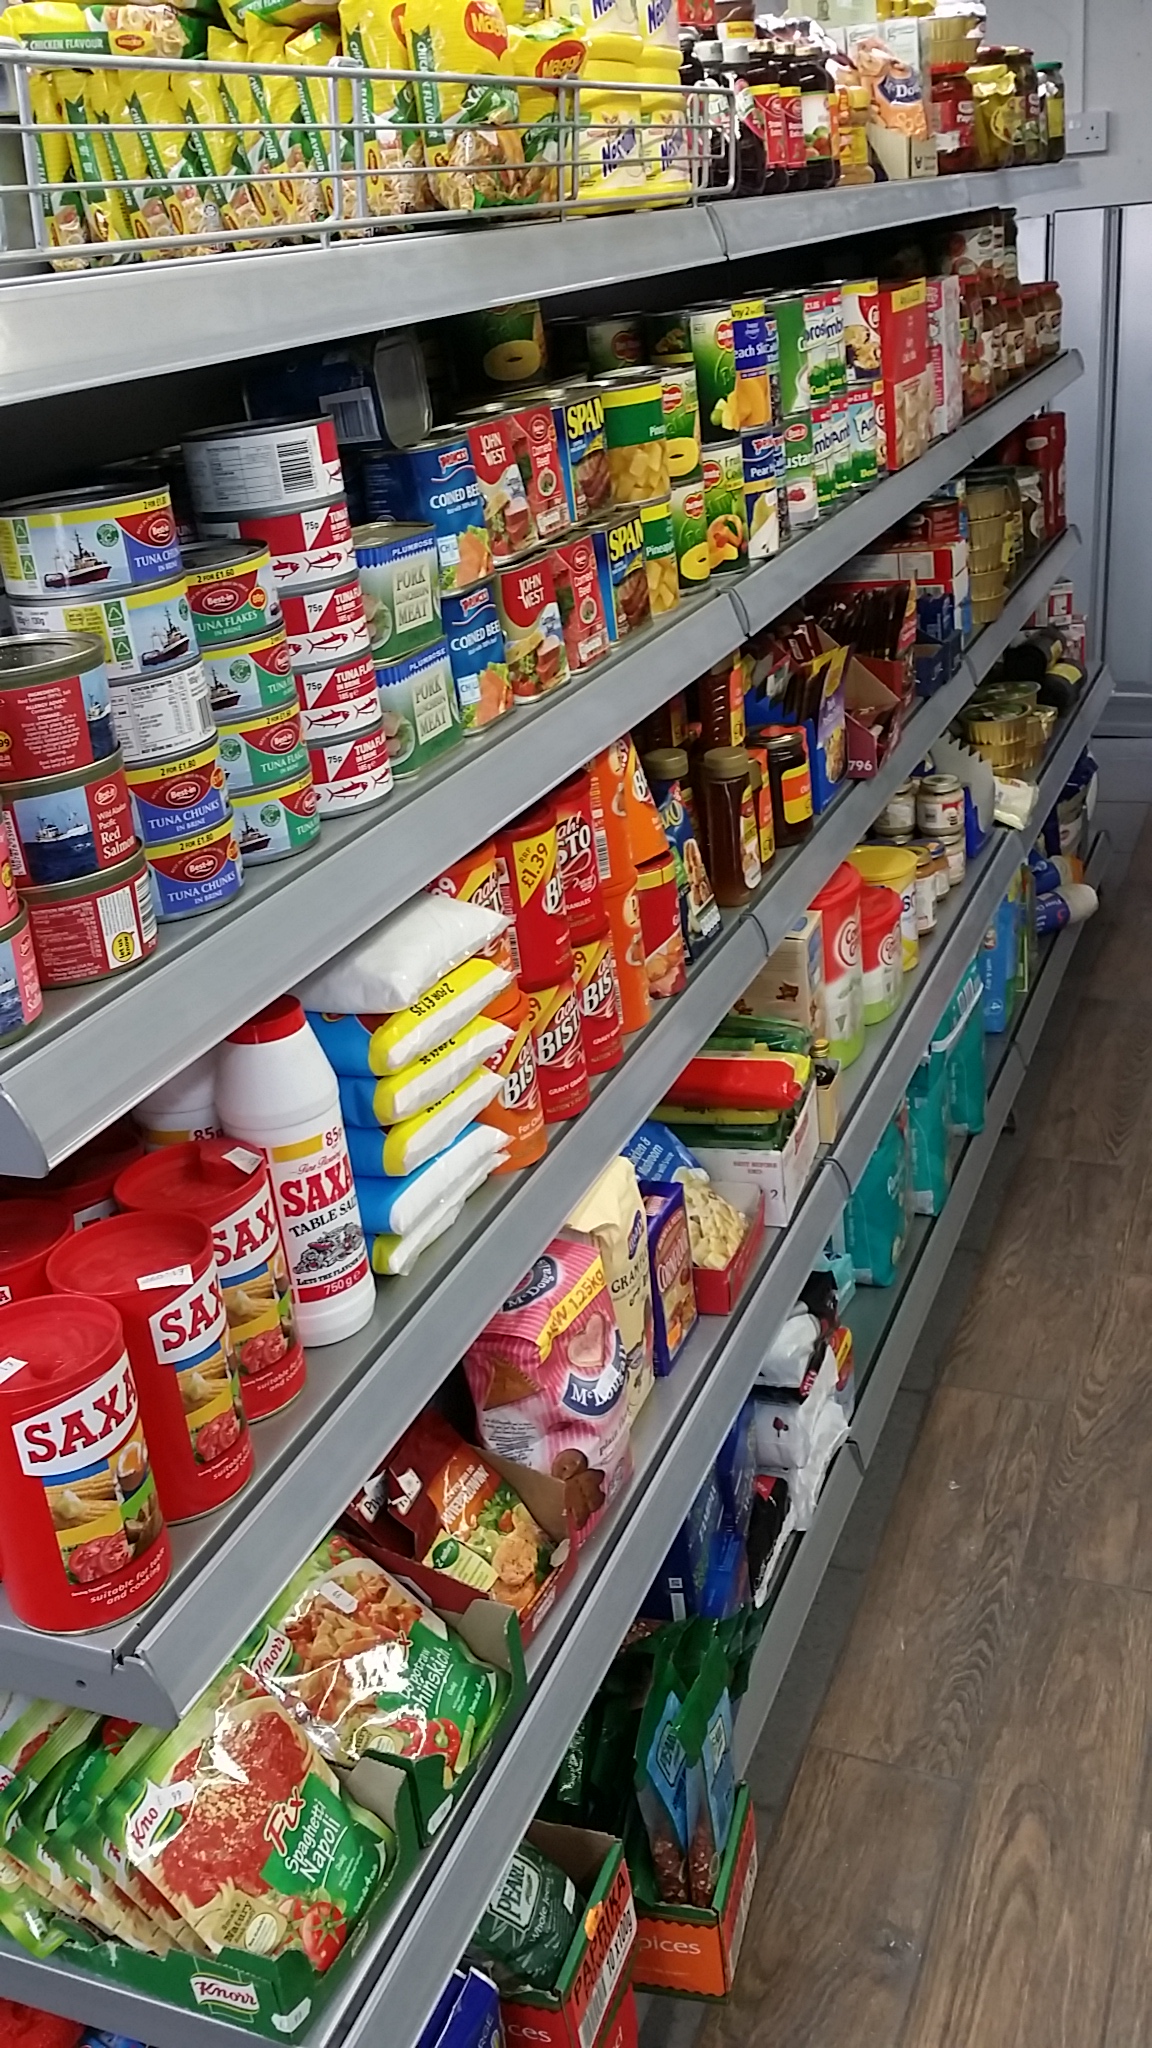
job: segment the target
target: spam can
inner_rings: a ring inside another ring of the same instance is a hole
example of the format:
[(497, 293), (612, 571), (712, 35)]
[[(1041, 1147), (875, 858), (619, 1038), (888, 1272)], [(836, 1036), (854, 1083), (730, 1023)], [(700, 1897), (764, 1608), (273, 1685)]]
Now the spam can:
[(433, 646), (395, 662), (376, 667), (384, 729), (387, 735), (393, 775), (401, 778), (418, 772), (456, 744), (461, 735), (459, 712), (446, 642), (440, 640)]
[(46, 885), (77, 878), (119, 865), (134, 851), (136, 842), (129, 797), (120, 755), (69, 775), (4, 786), (3, 794), (13, 870), (23, 884)]
[(287, 784), (241, 793), (233, 802), (233, 816), (238, 844), (245, 867), (272, 863), (302, 852), (316, 842), (320, 832), (320, 819), (315, 788), (310, 769)]
[(366, 729), (377, 724), (380, 718), (380, 699), (375, 664), (371, 653), (362, 653), (334, 663), (298, 671), (294, 679), (298, 702), (303, 712), (306, 738), (312, 742)]
[(607, 510), (611, 502), (611, 478), (607, 458), (602, 394), (593, 383), (548, 388), (539, 395), (551, 405), (561, 470), (572, 522), (579, 524)]
[(41, 987), (27, 908), (21, 907), (16, 918), (0, 929), (0, 1045), (7, 1044), (20, 1036), (40, 1016), (43, 1006)]
[(314, 584), (305, 589), (281, 594), (281, 607), (291, 663), (294, 669), (331, 661), (370, 649), (371, 641), (362, 593), (356, 574)]
[(431, 526), (378, 522), (353, 529), (356, 566), (368, 622), (372, 652), (377, 660), (391, 661), (418, 651), (442, 637), (441, 607), (435, 534)]
[(236, 896), (242, 886), (242, 861), (233, 821), (230, 817), (221, 824), (187, 840), (149, 849), (147, 857), (155, 915), (159, 922), (179, 921), (218, 908)]
[(302, 716), (297, 705), (255, 715), (241, 722), (222, 726), (219, 737), (220, 757), (229, 791), (235, 793), (285, 782), (303, 772), (308, 762), (302, 729)]
[(231, 721), (296, 702), (296, 687), (289, 650), (283, 628), (279, 623), (257, 637), (207, 651), (204, 660), (212, 712), (217, 721)]
[(162, 583), (145, 584), (114, 591), (12, 601), (13, 624), (17, 633), (87, 633), (101, 640), (108, 677), (113, 680), (167, 665), (195, 652), (196, 646), (185, 577), (176, 577)]
[(356, 565), (351, 522), (346, 498), (342, 495), (286, 508), (277, 507), (248, 511), (232, 518), (210, 517), (203, 520), (200, 528), (206, 537), (263, 543), (269, 551), (272, 576), (278, 591), (301, 589), (317, 581), (351, 573)]
[(371, 731), (311, 746), (308, 755), (313, 777), (318, 812), (322, 815), (337, 815), (367, 807), (381, 801), (393, 788), (388, 736), (382, 719)]
[(651, 615), (651, 600), (647, 574), (643, 516), (638, 506), (623, 512), (617, 512), (594, 531), (600, 536), (598, 560), (602, 576), (606, 574), (611, 600), (605, 607), (616, 640), (623, 640), (632, 632), (649, 623)]
[(177, 753), (193, 750), (212, 738), (215, 728), (208, 680), (201, 660), (196, 659), (140, 677), (122, 678), (111, 686), (112, 715), (116, 734), (126, 762), (135, 763), (169, 758)]
[(285, 508), (343, 492), (343, 478), (333, 417), (323, 415), (299, 421), (269, 421), (239, 424), (227, 429), (211, 428), (190, 436), (183, 444), (184, 463), (194, 503), (199, 514), (243, 513), (257, 507)]
[(38, 634), (0, 639), (0, 781), (24, 781), (73, 772), (113, 755), (117, 747), (109, 683), (101, 643), (93, 634)]
[(502, 625), (491, 586), (485, 582), (466, 592), (449, 594), (442, 599), (443, 623), (450, 664), (456, 688), (462, 729), (465, 736), (483, 731), (512, 708), (513, 701)]
[(81, 489), (13, 501), (0, 507), (0, 572), (10, 597), (52, 597), (170, 580), (181, 573), (181, 552), (168, 488), (134, 493)]
[(193, 545), (186, 554), (188, 598), (197, 644), (202, 654), (218, 647), (260, 635), (280, 624), (281, 610), (268, 549), (262, 542), (235, 542), (216, 540)]
[(144, 852), (137, 851), (118, 867), (80, 880), (27, 889), (24, 893), (42, 988), (61, 987), (108, 979), (137, 965), (156, 949), (157, 925)]
[(223, 766), (220, 761), (216, 735), (202, 747), (171, 760), (126, 767), (125, 773), (136, 832), (146, 849), (193, 837), (226, 821), (229, 803)]

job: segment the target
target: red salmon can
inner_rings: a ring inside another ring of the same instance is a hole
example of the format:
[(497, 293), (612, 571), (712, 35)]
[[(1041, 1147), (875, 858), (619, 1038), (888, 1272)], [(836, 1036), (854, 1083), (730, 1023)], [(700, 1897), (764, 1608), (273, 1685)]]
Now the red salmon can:
[(24, 895), (42, 988), (61, 987), (109, 978), (136, 965), (156, 949), (157, 926), (144, 855), (138, 851), (118, 867), (79, 881), (26, 889)]
[(205, 535), (263, 543), (269, 551), (272, 577), (280, 593), (306, 587), (318, 581), (355, 572), (356, 562), (351, 522), (346, 498), (341, 496), (282, 510), (257, 510), (237, 515), (234, 519), (208, 518), (201, 523)]
[(282, 1410), (302, 1391), (306, 1375), (305, 1355), (296, 1329), (288, 1266), (266, 1165), (261, 1154), (230, 1138), (198, 1140), (160, 1149), (141, 1158), (118, 1177), (114, 1197), (123, 1210), (156, 1214), (179, 1212), (200, 1218), (212, 1232), (218, 1276), (245, 1414), (251, 1423)]
[(43, 1006), (40, 974), (34, 947), (28, 909), (22, 906), (12, 923), (0, 929), (0, 1046), (18, 1038), (41, 1014)]
[(16, 889), (12, 845), (13, 836), (9, 829), (9, 824), (0, 802), (0, 931), (20, 916), (20, 902)]
[(564, 911), (573, 943), (584, 936), (601, 932), (606, 922), (599, 867), (591, 779), (587, 771), (579, 771), (551, 795), (557, 818), (558, 860)]
[(361, 808), (378, 802), (391, 791), (393, 784), (387, 736), (382, 721), (367, 732), (309, 745), (308, 756), (315, 786), (317, 808), (322, 816)]
[(0, 1304), (47, 1293), (45, 1274), (48, 1255), (61, 1240), (72, 1235), (72, 1212), (64, 1202), (40, 1195), (38, 1184), (34, 1184), (36, 1193), (0, 1201)]
[(560, 878), (556, 810), (547, 799), (500, 832), (495, 843), (502, 911), (512, 919), (514, 969), (523, 986), (548, 987), (571, 973), (572, 952)]
[(223, 646), (261, 636), (280, 625), (281, 610), (267, 547), (260, 543), (238, 543), (216, 539), (197, 544), (183, 553), (188, 596), (197, 645), (202, 655)]
[(590, 1075), (605, 1072), (619, 1064), (623, 1054), (623, 1028), (622, 1007), (610, 930), (605, 916), (602, 932), (573, 943), (575, 981), (581, 1009), (581, 1025), (586, 1065)]
[(299, 703), (304, 715), (306, 735), (311, 742), (364, 730), (378, 722), (381, 715), (381, 702), (373, 656), (369, 653), (298, 671), (295, 678)]
[(360, 584), (355, 572), (281, 594), (281, 607), (293, 670), (332, 663), (370, 651), (371, 639)]
[(114, 754), (117, 745), (102, 640), (91, 634), (38, 633), (0, 640), (0, 781), (29, 781), (74, 773)]
[(557, 600), (561, 616), (568, 662), (571, 670), (582, 670), (603, 659), (609, 651), (611, 643), (595, 546), (588, 534), (576, 534), (552, 546), (551, 555)]
[(170, 1573), (170, 1549), (121, 1320), (112, 1304), (85, 1296), (42, 1296), (0, 1307), (0, 1537), (5, 1591), (17, 1616), (31, 1628), (70, 1633), (103, 1627), (138, 1611), (160, 1590)]
[(120, 864), (135, 851), (136, 841), (129, 794), (119, 750), (106, 760), (69, 775), (3, 785), (2, 803), (6, 816), (12, 868), (23, 883), (39, 886), (80, 878)]
[(212, 1235), (206, 1223), (192, 1214), (117, 1214), (75, 1235), (51, 1254), (46, 1274), (53, 1293), (95, 1295), (113, 1306), (122, 1322), (165, 1517), (172, 1522), (209, 1512), (233, 1496), (251, 1475), (252, 1451), (219, 1283)]
[[(459, 901), (470, 902), (499, 914), (511, 914), (504, 910), (496, 853), (495, 842), (491, 840), (450, 866), (426, 887), (426, 893), (437, 893)], [(510, 928), (482, 949), (482, 954), (514, 976), (516, 971), (513, 958)]]
[(580, 1003), (570, 974), (555, 985), (525, 992), (528, 996), (537, 1076), (545, 1124), (550, 1124), (574, 1117), (587, 1107), (591, 1096), (582, 1035)]
[(498, 404), (477, 408), (467, 427), (467, 436), (481, 496), (494, 566), (506, 563), (537, 545), (539, 537), (518, 459), (513, 417)]
[(637, 890), (649, 993), (654, 997), (668, 997), (681, 991), (687, 985), (686, 958), (674, 859), (670, 853), (645, 862), (637, 870)]

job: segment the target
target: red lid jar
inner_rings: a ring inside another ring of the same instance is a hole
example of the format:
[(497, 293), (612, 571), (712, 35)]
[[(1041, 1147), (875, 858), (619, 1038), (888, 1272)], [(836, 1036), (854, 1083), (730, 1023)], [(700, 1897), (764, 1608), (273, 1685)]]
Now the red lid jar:
[(172, 1522), (210, 1512), (236, 1493), (252, 1473), (252, 1452), (217, 1276), (213, 1238), (207, 1224), (194, 1216), (126, 1214), (107, 1218), (59, 1245), (49, 1258), (46, 1277), (54, 1293), (96, 1295), (114, 1306), (122, 1320), (165, 1517)]
[(164, 1584), (170, 1571), (170, 1550), (121, 1320), (111, 1303), (78, 1295), (40, 1297), (0, 1306), (0, 1541), (6, 1590), (14, 1612), (31, 1628), (71, 1633), (106, 1626), (140, 1610)]
[(40, 1196), (38, 1191), (22, 1199), (0, 1200), (0, 1304), (47, 1293), (45, 1273), (48, 1256), (55, 1245), (72, 1234), (73, 1226), (70, 1208), (60, 1201)]

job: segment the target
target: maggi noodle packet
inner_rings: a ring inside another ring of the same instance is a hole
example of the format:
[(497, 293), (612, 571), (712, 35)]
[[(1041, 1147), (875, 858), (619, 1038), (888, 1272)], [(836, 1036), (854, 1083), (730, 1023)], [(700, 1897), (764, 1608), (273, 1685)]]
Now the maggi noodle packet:
[[(29, 74), (29, 94), (34, 120), (34, 142), (40, 176), (47, 189), (43, 199), (50, 241), (57, 249), (82, 247), (88, 239), (84, 218), (73, 183), (73, 175), (67, 139), (62, 132), (49, 132), (44, 123), (58, 131), (64, 120), (53, 73), (33, 71)], [(57, 272), (88, 268), (87, 256), (54, 258), (52, 266)]]
[[(514, 203), (522, 194), (523, 150), (517, 126), (520, 108), (516, 88), (505, 81), (509, 70), (507, 26), (497, 0), (410, 0), (404, 20), (413, 67), (422, 74), (417, 83), (417, 98), (424, 124), (423, 145), (433, 196), (448, 210), (477, 210)], [(473, 83), (461, 83), (441, 75), (454, 72), (475, 75)]]
[(310, 1021), (336, 1073), (351, 1076), (396, 1074), (425, 1054), (445, 1044), (511, 984), (512, 975), (491, 961), (475, 958), (454, 969), (411, 1005), (390, 1014), (344, 1015), (308, 1009)]
[[(323, 211), (322, 189), (317, 172), (314, 143), (302, 128), (298, 82), (291, 78), (252, 69), (252, 89), (262, 129), (262, 169), (280, 174), (268, 188), (285, 222), (302, 222), (317, 219)], [(260, 63), (285, 64), (288, 60), (286, 51), (292, 28), (272, 23), (245, 11), (244, 24), (248, 55), (254, 67)]]
[[(174, 227), (163, 198), (151, 178), (141, 136), (132, 125), (124, 79), (132, 75), (109, 71), (95, 71), (88, 82), (87, 99), (95, 118), (104, 124), (107, 157), (115, 177), (132, 181), (120, 190), (135, 241), (146, 244), (150, 238), (171, 236)], [(180, 252), (148, 250), (145, 245), (140, 252), (144, 258), (159, 258)]]
[(429, 1108), (383, 1129), (373, 1115), (374, 1089), (381, 1084), (341, 1077), (339, 1083), (341, 1107), (346, 1123), (353, 1172), (398, 1177), (412, 1173), (451, 1143), (488, 1105), (501, 1090), (500, 1076), (483, 1065), (458, 1087)]
[[(431, 209), (433, 202), (426, 174), (415, 84), (410, 80), (365, 80), (362, 90), (363, 116), (367, 131), (364, 137), (365, 181), (368, 212), (382, 217)], [(405, 70), (412, 68), (404, 29), (403, 8), (388, 5), (388, 0), (340, 0), (340, 20), (345, 54), (358, 64), (374, 69)]]
[(105, 182), (113, 175), (107, 152), (106, 139), (99, 132), (86, 94), (92, 75), (72, 70), (58, 70), (54, 75), (63, 116), (69, 127), (68, 148), (91, 242), (132, 241), (131, 229), (122, 194)]
[[(274, 224), (264, 186), (247, 182), (252, 169), (240, 135), (232, 128), (230, 110), (226, 107), (217, 77), (210, 74), (173, 74), (174, 85), (200, 157), (218, 178), (213, 190), (222, 223), (233, 232), (246, 227), (264, 227)], [(237, 239), (235, 247), (261, 247), (261, 243)]]
[[(141, 71), (127, 78), (129, 116), (136, 124), (149, 168), (160, 185), (174, 230), (180, 234), (217, 234), (221, 226), (217, 200), (208, 186), (192, 181), (203, 176), (207, 159), (201, 157), (185, 127), (183, 113), (166, 75)], [(188, 254), (210, 253), (213, 244), (205, 242)]]
[(78, 55), (108, 53), (132, 57), (187, 59), (205, 54), (208, 26), (203, 19), (166, 4), (140, 4), (140, 0), (130, 0), (130, 4), (72, 4), (72, 0), (18, 0), (0, 14), (0, 32), (24, 43), (28, 47)]

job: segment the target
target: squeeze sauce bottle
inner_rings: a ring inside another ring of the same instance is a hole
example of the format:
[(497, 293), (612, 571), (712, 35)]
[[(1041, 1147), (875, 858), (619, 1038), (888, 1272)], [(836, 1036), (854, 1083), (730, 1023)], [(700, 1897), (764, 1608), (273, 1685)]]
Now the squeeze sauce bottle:
[(216, 1102), (225, 1132), (262, 1151), (268, 1162), (296, 1302), (298, 1332), (305, 1347), (328, 1345), (356, 1333), (371, 1319), (376, 1296), (350, 1165), (336, 1077), (296, 998), (286, 994), (272, 1003), (223, 1041), (218, 1053)]

